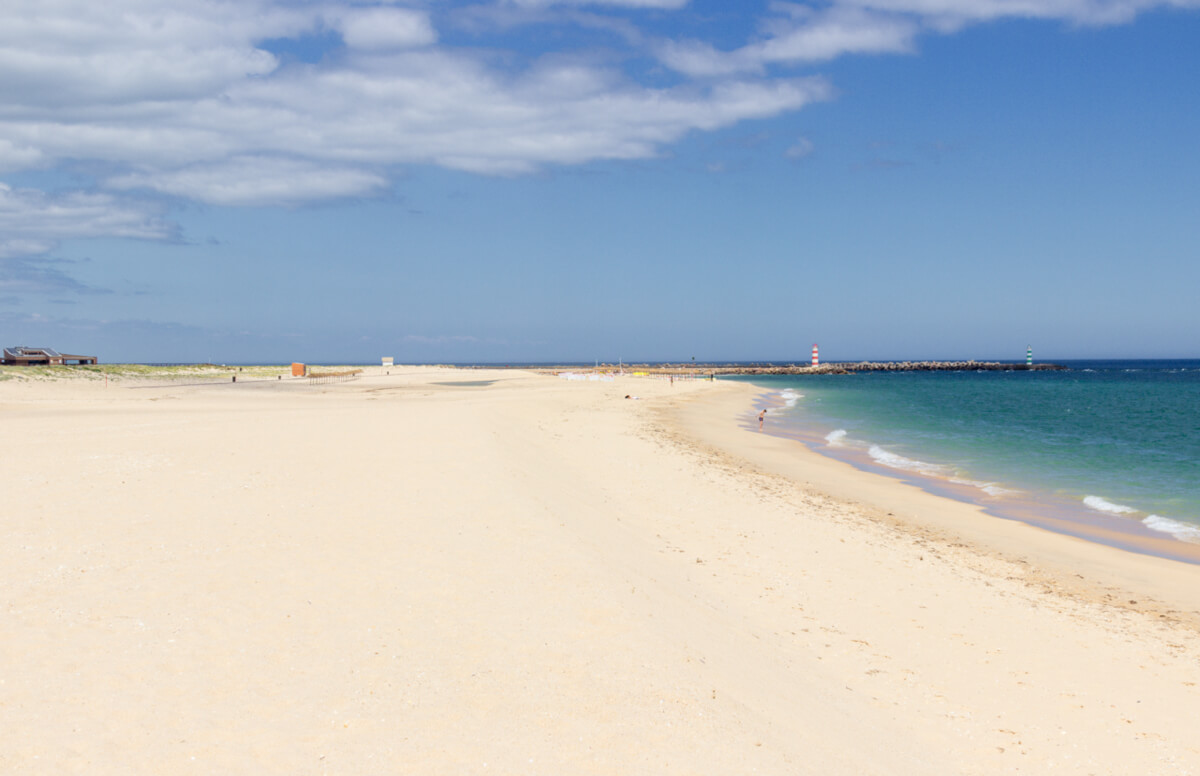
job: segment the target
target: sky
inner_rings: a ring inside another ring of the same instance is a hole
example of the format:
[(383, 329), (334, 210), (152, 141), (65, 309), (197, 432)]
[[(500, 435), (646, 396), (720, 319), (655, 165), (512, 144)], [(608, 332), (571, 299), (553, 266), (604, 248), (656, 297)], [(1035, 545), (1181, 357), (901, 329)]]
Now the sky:
[(284, 0), (5, 0), (0, 15), (0, 345), (46, 346), (111, 362), (371, 363), (390, 355), (399, 363), (804, 360), (816, 342), (825, 360), (940, 358), (1023, 359), (1028, 345), (1039, 359), (1200, 357), (1200, 0), (831, 0), (819, 3), (695, 0), (444, 0), (373, 2)]

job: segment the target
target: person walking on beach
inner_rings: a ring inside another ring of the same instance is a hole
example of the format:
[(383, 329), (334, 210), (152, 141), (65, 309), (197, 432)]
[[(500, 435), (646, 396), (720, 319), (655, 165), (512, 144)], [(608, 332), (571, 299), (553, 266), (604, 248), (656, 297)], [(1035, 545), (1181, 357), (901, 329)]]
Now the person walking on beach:
[(763, 409), (760, 413), (758, 417), (759, 423), (759, 431), (763, 430), (763, 426), (767, 410)]

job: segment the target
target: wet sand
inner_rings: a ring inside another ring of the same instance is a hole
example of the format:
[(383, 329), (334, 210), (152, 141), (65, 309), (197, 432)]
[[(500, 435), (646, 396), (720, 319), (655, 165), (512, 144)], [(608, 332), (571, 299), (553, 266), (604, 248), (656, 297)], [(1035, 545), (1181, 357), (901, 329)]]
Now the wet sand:
[[(844, 462), (867, 474), (898, 480), (936, 495), (978, 506), (989, 515), (1003, 519), (1014, 520), (1062, 534), (1127, 551), (1200, 565), (1200, 544), (1178, 539), (1162, 531), (1153, 530), (1134, 518), (1101, 513), (1049, 493), (1035, 493), (1003, 489), (993, 496), (978, 487), (989, 483), (971, 483), (938, 474), (889, 467), (877, 462), (862, 448), (830, 444), (827, 439), (772, 416), (771, 421), (762, 429), (765, 433), (795, 442), (820, 455)], [(754, 398), (753, 409), (769, 408), (773, 411), (782, 405), (772, 391), (765, 392), (758, 386), (759, 395)], [(747, 430), (757, 430), (757, 416), (748, 407), (742, 414), (740, 425)]]

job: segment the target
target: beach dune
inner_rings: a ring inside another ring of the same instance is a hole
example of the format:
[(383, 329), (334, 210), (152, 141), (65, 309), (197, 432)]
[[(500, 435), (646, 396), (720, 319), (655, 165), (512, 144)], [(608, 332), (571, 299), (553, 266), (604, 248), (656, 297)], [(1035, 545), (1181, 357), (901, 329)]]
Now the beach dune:
[(0, 773), (381, 773), (1170, 774), (1200, 773), (1199, 567), (1109, 549), (995, 518), (809, 453), (799, 445), (747, 429), (756, 389), (744, 384), (618, 378), (612, 382), (567, 381), (528, 372), (395, 367), (340, 384), (309, 386), (293, 381), (184, 386), (73, 381), (0, 383), (4, 440), (0, 482)]

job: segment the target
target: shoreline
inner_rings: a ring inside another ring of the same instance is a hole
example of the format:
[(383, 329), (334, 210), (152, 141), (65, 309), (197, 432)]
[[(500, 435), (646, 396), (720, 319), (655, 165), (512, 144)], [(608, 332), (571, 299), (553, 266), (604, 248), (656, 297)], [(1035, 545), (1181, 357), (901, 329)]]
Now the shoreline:
[[(1005, 495), (991, 496), (979, 488), (980, 483), (887, 466), (872, 459), (868, 453), (856, 448), (831, 446), (819, 433), (807, 433), (796, 425), (781, 429), (778, 423), (764, 427), (764, 433), (801, 444), (815, 455), (847, 463), (867, 475), (889, 478), (915, 486), (928, 493), (977, 507), (996, 519), (1015, 521), (1123, 551), (1200, 565), (1200, 544), (1183, 540), (1166, 531), (1156, 531), (1139, 520), (1098, 513), (1051, 494), (1025, 490), (1006, 490)], [(756, 399), (756, 406), (781, 406), (772, 389), (756, 386), (763, 389)], [(754, 430), (749, 410), (744, 428)]]
[(1151, 613), (1162, 618), (1182, 621), (1200, 631), (1200, 547), (1171, 538), (1131, 541), (1122, 535), (1093, 526), (1083, 537), (1071, 532), (1072, 524), (1043, 517), (1036, 520), (992, 514), (983, 505), (924, 487), (918, 478), (869, 469), (812, 449), (800, 439), (779, 433), (758, 432), (753, 424), (756, 408), (768, 392), (750, 382), (726, 384), (746, 386), (735, 394), (696, 400), (695, 405), (676, 405), (665, 411), (665, 419), (692, 444), (739, 458), (760, 472), (782, 478), (801, 491), (864, 510), (873, 519), (951, 546), (968, 547), (975, 554), (1028, 565), (1057, 589), (1085, 601)]

